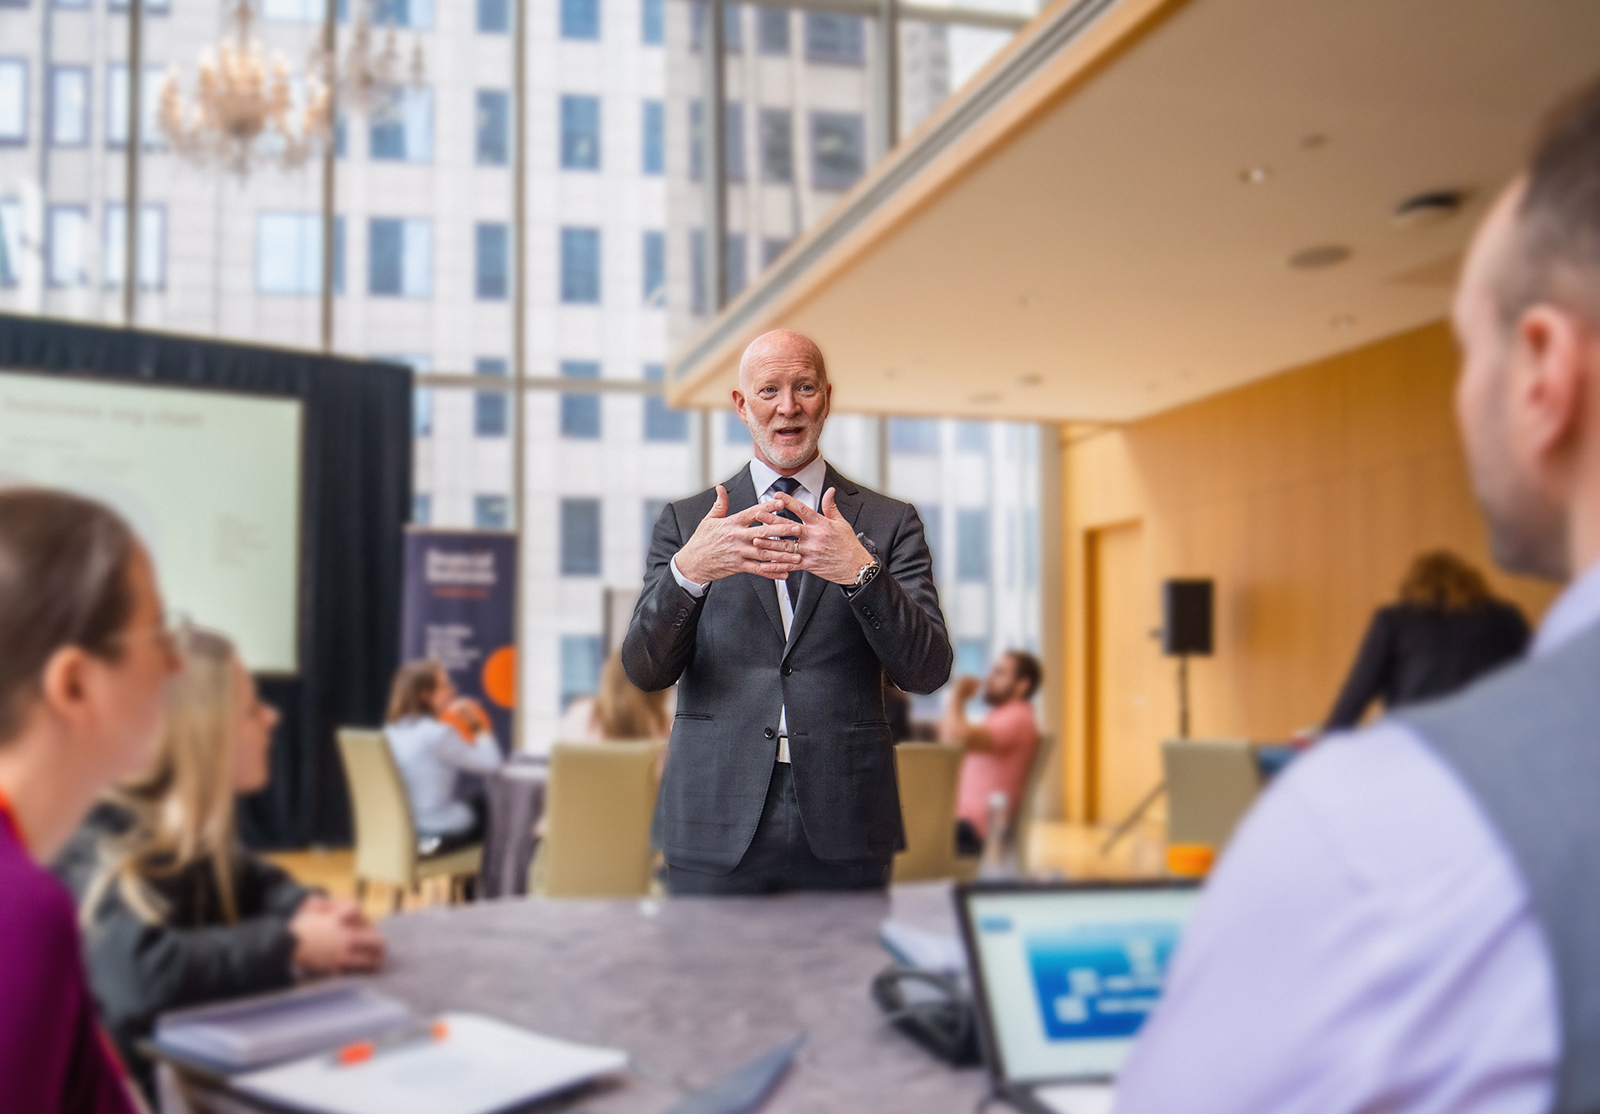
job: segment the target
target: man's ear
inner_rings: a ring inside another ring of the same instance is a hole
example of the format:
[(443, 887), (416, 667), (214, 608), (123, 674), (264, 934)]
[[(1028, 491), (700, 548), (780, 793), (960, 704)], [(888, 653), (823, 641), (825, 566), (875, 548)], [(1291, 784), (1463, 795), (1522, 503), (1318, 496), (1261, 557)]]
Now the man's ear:
[(731, 396), (737, 416), (748, 425), (748, 419), (746, 415), (746, 400), (741, 390), (736, 388), (731, 391)]
[(1587, 381), (1593, 350), (1590, 333), (1575, 315), (1547, 303), (1530, 306), (1517, 321), (1510, 360), (1512, 423), (1521, 452), (1542, 472), (1552, 465), (1558, 466), (1571, 438), (1581, 426), (1582, 411), (1592, 387)]

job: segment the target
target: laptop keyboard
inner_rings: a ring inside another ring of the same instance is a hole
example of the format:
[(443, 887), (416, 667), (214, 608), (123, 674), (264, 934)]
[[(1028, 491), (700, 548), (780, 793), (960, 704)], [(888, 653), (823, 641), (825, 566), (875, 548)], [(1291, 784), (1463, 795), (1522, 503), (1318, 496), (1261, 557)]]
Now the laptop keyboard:
[(1039, 1104), (1056, 1114), (1110, 1114), (1115, 1098), (1115, 1087), (1106, 1083), (1083, 1083), (1040, 1086), (1033, 1089), (1032, 1095)]

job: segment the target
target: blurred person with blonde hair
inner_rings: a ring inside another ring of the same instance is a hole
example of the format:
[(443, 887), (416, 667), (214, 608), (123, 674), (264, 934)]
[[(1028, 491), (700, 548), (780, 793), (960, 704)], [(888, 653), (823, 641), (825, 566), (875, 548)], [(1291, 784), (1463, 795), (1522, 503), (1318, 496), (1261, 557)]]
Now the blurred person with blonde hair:
[(182, 670), (167, 686), (165, 723), (154, 758), (144, 769), (110, 790), (70, 841), (56, 867), (79, 896), (92, 990), (100, 1012), (126, 1062), (147, 1085), (151, 1066), (136, 1050), (159, 1014), (171, 1009), (287, 987), (297, 976), (373, 970), (382, 963), (385, 942), (354, 904), (304, 889), (280, 869), (238, 846), (234, 798), (266, 786), (271, 735), (280, 715), (258, 697), (255, 682), (225, 636), (188, 627), (177, 634)]
[(1449, 550), (1424, 552), (1413, 561), (1402, 584), (1399, 602), (1378, 609), (1371, 619), (1357, 658), (1326, 722), (1328, 731), (1355, 727), (1374, 698), (1382, 700), (1387, 710), (1456, 692), (1479, 677), (1524, 655), (1530, 636), (1528, 624), (1516, 606), (1493, 597), (1480, 571)]
[(634, 685), (628, 677), (619, 651), (611, 654), (602, 668), (598, 692), (594, 697), (583, 697), (574, 701), (562, 718), (559, 734), (559, 741), (650, 740), (666, 740), (672, 724), (667, 709), (668, 689), (647, 693)]

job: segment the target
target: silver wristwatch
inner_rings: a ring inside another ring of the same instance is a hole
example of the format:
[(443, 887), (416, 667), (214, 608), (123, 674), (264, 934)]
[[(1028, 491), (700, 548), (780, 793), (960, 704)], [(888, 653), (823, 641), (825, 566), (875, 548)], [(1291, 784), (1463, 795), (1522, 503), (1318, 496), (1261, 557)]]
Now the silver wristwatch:
[(878, 573), (881, 566), (877, 558), (873, 555), (868, 564), (861, 567), (857, 574), (854, 582), (851, 586), (852, 591), (859, 590), (872, 580)]

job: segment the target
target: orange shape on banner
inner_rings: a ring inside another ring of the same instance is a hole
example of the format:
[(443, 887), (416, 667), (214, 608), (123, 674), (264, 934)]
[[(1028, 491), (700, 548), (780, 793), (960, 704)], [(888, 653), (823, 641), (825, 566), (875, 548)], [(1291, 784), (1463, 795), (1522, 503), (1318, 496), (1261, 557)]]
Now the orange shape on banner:
[(482, 688), (486, 696), (498, 706), (509, 709), (514, 705), (516, 655), (514, 647), (506, 646), (493, 651), (485, 661), (482, 671)]

